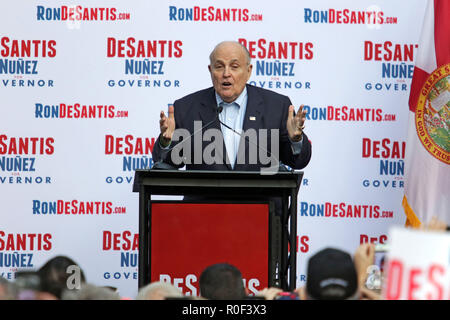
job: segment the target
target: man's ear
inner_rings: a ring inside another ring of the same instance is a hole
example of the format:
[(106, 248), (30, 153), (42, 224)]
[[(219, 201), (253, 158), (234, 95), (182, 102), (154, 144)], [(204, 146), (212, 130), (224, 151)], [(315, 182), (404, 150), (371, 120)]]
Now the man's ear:
[(208, 69), (211, 74), (211, 65), (208, 65)]

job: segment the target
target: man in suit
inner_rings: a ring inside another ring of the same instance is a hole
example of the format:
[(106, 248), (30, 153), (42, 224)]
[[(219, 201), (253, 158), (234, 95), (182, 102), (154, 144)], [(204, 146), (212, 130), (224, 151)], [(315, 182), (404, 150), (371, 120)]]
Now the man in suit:
[[(225, 41), (218, 44), (210, 55), (210, 63), (208, 67), (212, 79), (213, 87), (199, 91), (179, 99), (169, 109), (168, 116), (161, 110), (160, 117), (160, 134), (153, 148), (153, 159), (181, 168), (184, 163), (175, 163), (176, 147), (190, 145), (185, 155), (188, 161), (185, 161), (187, 170), (212, 170), (259, 171), (266, 174), (276, 173), (279, 168), (278, 163), (282, 163), (296, 169), (302, 169), (309, 163), (311, 156), (311, 144), (303, 131), (306, 113), (301, 105), (296, 115), (289, 98), (274, 92), (246, 84), (252, 72), (251, 58), (247, 49), (238, 42)], [(234, 195), (229, 199), (227, 195), (214, 195), (214, 199), (208, 196), (184, 196), (186, 202), (211, 201), (236, 201), (240, 198), (246, 201), (253, 200), (273, 203), (275, 213), (282, 225), (282, 252), (288, 252), (288, 226), (287, 203), (283, 203), (281, 197), (268, 197), (264, 195), (251, 199), (244, 192), (240, 196)], [(215, 129), (219, 134), (214, 137), (215, 145), (224, 145), (211, 152), (215, 161), (211, 162), (202, 154), (209, 149), (208, 139), (198, 138), (194, 135), (201, 131), (203, 138), (207, 130)], [(259, 153), (264, 150), (271, 160), (268, 164), (259, 157), (256, 162), (250, 161), (253, 153)], [(184, 139), (175, 146), (174, 138), (176, 130), (187, 130), (188, 135), (184, 135)], [(258, 133), (256, 139), (243, 139), (237, 132), (247, 132), (254, 130)], [(201, 121), (201, 126), (196, 125), (196, 121)], [(291, 249), (296, 243), (291, 242)], [(196, 143), (202, 145), (196, 148)], [(262, 143), (265, 138), (266, 144)], [(287, 277), (287, 272), (283, 277)]]
[[(247, 84), (252, 70), (250, 55), (247, 49), (238, 42), (226, 41), (218, 44), (211, 53), (209, 66), (213, 87), (199, 91), (179, 99), (169, 108), (168, 117), (162, 110), (160, 114), (160, 134), (153, 150), (154, 161), (163, 161), (178, 168), (186, 164), (187, 170), (221, 170), (256, 171), (273, 164), (273, 158), (279, 154), (279, 161), (295, 169), (302, 169), (309, 163), (311, 156), (311, 145), (304, 131), (305, 113), (301, 105), (296, 115), (289, 98), (274, 92)], [(224, 145), (222, 149), (214, 150), (212, 154), (217, 161), (205, 161), (202, 153), (208, 145), (208, 141), (186, 138), (195, 145), (190, 144), (190, 152), (187, 163), (175, 163), (172, 153), (176, 144), (173, 140), (175, 129), (184, 129), (193, 136), (209, 129), (214, 129), (221, 134), (213, 138), (220, 140), (217, 145)], [(258, 157), (256, 161), (250, 161), (250, 152), (261, 152), (262, 149), (270, 159), (270, 164)], [(258, 133), (252, 143), (235, 132), (251, 132), (266, 133), (266, 137)], [(199, 125), (195, 126), (195, 121), (201, 121), (200, 130)], [(201, 148), (195, 148), (196, 142), (201, 144)], [(266, 143), (261, 145), (261, 139), (266, 139)], [(277, 132), (273, 140), (273, 129)]]

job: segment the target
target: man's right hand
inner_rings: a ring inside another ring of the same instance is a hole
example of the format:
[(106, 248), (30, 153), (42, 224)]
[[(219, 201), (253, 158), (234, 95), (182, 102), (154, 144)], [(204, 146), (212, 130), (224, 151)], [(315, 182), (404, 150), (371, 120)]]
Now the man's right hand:
[(170, 145), (175, 128), (174, 107), (169, 105), (168, 116), (167, 118), (164, 112), (165, 111), (161, 111), (160, 116), (160, 143), (162, 147), (166, 147)]

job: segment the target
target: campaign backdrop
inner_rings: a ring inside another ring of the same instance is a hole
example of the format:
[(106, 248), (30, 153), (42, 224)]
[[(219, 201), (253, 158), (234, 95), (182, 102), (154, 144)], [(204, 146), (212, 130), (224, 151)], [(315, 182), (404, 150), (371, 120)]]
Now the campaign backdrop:
[(217, 43), (224, 40), (237, 40), (248, 48), (252, 57), (253, 72), (249, 83), (289, 96), (296, 109), (303, 103), (308, 111), (305, 130), (312, 143), (312, 160), (305, 169), (298, 202), (298, 252), (297, 287), (305, 284), (308, 257), (326, 247), (336, 247), (352, 253), (361, 242), (387, 243), (389, 226), (405, 224), (405, 217), (402, 208), (409, 91), (426, 2), (421, 0), (398, 1), (294, 0), (272, 1), (108, 1), (9, 1), (0, 3), (0, 274), (13, 281), (17, 270), (34, 270), (56, 255), (68, 255), (82, 267), (89, 283), (117, 287), (121, 295), (135, 298), (137, 291), (138, 194), (132, 193), (134, 170), (152, 166), (151, 150), (159, 133), (158, 115), (177, 99), (212, 85), (208, 70), (209, 54)]

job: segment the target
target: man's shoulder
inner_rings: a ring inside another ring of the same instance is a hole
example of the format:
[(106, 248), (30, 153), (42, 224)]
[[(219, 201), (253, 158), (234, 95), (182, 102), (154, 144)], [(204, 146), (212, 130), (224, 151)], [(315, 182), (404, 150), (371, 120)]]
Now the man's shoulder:
[(257, 95), (263, 98), (264, 99), (271, 99), (286, 100), (290, 100), (288, 96), (284, 95), (268, 89), (262, 88), (248, 84), (247, 85), (247, 91), (249, 96), (253, 95)]

